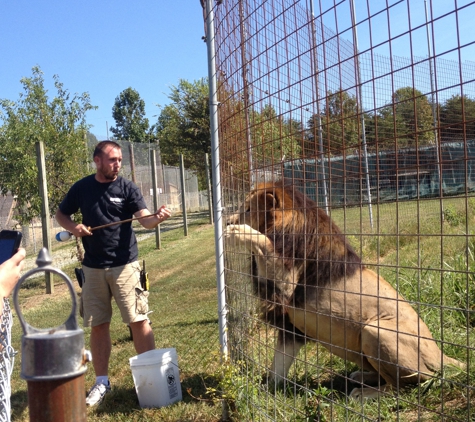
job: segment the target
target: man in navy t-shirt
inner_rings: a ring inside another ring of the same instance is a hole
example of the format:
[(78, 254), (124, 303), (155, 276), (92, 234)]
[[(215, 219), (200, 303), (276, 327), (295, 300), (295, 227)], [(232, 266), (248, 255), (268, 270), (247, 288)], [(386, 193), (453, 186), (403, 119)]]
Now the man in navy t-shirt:
[[(96, 382), (89, 392), (86, 402), (89, 406), (99, 404), (110, 389), (110, 383), (108, 377), (108, 367), (111, 350), (110, 323), (112, 315), (111, 301), (113, 296), (122, 315), (122, 320), (130, 326), (136, 351), (140, 354), (155, 348), (154, 336), (148, 320), (148, 293), (143, 290), (140, 283), (140, 266), (138, 262), (138, 250), (136, 237), (132, 227), (132, 222), (117, 224), (91, 232), (90, 228), (136, 217), (144, 228), (153, 229), (171, 215), (170, 210), (163, 205), (154, 215), (148, 210), (139, 188), (132, 182), (118, 175), (122, 162), (122, 154), (120, 145), (112, 141), (103, 141), (97, 144), (93, 156), (97, 172), (80, 180), (73, 185), (60, 205), (56, 213), (56, 219), (60, 225), (77, 237), (81, 237), (85, 251), (84, 259), (82, 264), (85, 277), (81, 298), (85, 327), (91, 327), (91, 345), (92, 361), (96, 376)], [(78, 224), (70, 217), (78, 211), (83, 215), (82, 223)]]

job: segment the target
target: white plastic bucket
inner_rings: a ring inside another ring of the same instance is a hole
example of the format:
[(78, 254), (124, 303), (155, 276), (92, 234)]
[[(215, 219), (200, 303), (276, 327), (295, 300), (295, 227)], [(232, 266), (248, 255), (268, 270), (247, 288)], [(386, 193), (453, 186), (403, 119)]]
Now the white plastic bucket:
[(139, 403), (142, 408), (159, 407), (166, 406), (178, 401), (182, 400), (182, 396), (177, 359), (176, 348), (169, 348), (167, 349), (156, 349), (138, 355), (129, 359), (131, 369)]

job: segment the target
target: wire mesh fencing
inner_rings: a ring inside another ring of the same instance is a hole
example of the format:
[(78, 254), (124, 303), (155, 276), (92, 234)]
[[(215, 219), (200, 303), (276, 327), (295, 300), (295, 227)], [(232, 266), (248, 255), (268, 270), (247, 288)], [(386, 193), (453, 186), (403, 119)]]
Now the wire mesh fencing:
[(11, 392), (11, 376), (13, 369), (15, 354), (16, 354), (11, 345), (11, 332), (13, 319), (9, 299), (3, 297), (3, 307), (2, 314), (0, 318), (0, 345), (1, 349), (0, 362), (0, 419), (2, 422), (6, 422), (10, 421), (11, 413), (11, 404), (10, 400)]
[(217, 94), (219, 99), (219, 143), (221, 179), (226, 218), (225, 267), (228, 347), (235, 372), (229, 397), (240, 420), (472, 420), (475, 414), (473, 366), (475, 309), (474, 244), (475, 199), (473, 174), (475, 129), (475, 40), (468, 26), (475, 9), (474, 1), (397, 0), (393, 1), (230, 0), (213, 2)]

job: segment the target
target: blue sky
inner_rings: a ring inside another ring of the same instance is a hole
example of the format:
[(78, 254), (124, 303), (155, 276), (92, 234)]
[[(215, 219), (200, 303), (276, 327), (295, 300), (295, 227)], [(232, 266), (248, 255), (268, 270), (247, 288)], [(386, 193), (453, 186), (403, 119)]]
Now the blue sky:
[[(115, 124), (111, 111), (115, 99), (124, 89), (131, 87), (137, 90), (146, 103), (146, 112), (151, 124), (155, 122), (160, 110), (157, 106), (169, 103), (170, 86), (178, 84), (180, 78), (193, 81), (207, 76), (207, 50), (202, 38), (204, 31), (201, 6), (199, 0), (93, 0), (49, 0), (45, 1), (19, 0), (0, 0), (0, 98), (17, 100), (22, 89), (20, 78), (31, 75), (31, 68), (37, 64), (43, 70), (46, 86), (54, 97), (53, 75), (57, 74), (64, 85), (71, 93), (89, 92), (92, 103), (100, 108), (87, 114), (87, 122), (93, 126), (90, 131), (100, 139), (106, 139), (107, 129)], [(471, 19), (475, 14), (475, 3), (471, 0), (456, 0), (459, 7), (467, 6), (458, 15), (459, 33), (455, 23), (454, 0), (431, 0), (435, 19), (435, 53), (450, 60), (458, 60), (458, 52), (462, 61), (474, 59), (475, 52)], [(417, 40), (412, 46), (414, 55), (427, 56), (427, 44), (424, 23), (424, 0), (412, 0), (408, 3), (390, 0), (392, 37), (407, 30), (407, 8), (409, 3), (413, 28), (420, 27), (416, 34)], [(386, 13), (375, 14), (386, 5), (380, 0), (371, 0), (374, 27), (381, 28), (372, 34), (374, 45), (388, 38)], [(348, 2), (339, 3), (339, 26), (347, 28), (351, 24)], [(409, 48), (406, 36), (393, 40), (394, 55), (407, 56)], [(368, 48), (369, 37), (363, 23), (359, 28), (360, 51)], [(357, 21), (366, 21), (366, 9), (357, 6)], [(331, 27), (331, 15), (325, 13), (325, 24)], [(379, 53), (389, 55), (383, 42)], [(458, 43), (465, 46), (461, 51), (456, 50)]]
[(125, 0), (54, 0), (42, 1), (20, 0), (11, 1), (3, 0), (0, 4), (0, 98), (18, 100), (22, 87), (19, 79), (30, 76), (32, 67), (38, 65), (44, 73), (45, 83), (51, 97), (55, 94), (53, 75), (57, 74), (67, 90), (72, 93), (89, 92), (92, 104), (99, 106), (98, 110), (87, 112), (87, 122), (93, 125), (91, 131), (100, 139), (106, 138), (107, 132), (106, 128), (114, 125), (111, 112), (115, 99), (124, 89), (131, 87), (137, 90), (146, 104), (147, 116), (152, 124), (161, 110), (155, 104), (167, 105), (171, 86), (178, 84), (179, 78), (192, 81), (207, 77), (207, 55), (206, 44), (201, 38), (204, 33), (202, 11), (199, 0), (139, 0), (135, 1)]

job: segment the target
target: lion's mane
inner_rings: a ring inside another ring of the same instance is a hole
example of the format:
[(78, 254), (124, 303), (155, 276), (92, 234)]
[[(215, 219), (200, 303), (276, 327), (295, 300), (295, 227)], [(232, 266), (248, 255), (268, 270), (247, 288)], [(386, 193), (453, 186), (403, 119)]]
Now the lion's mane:
[[(284, 266), (289, 270), (296, 266), (303, 267), (292, 296), (286, 297), (275, 281), (257, 277), (257, 265), (254, 257), (252, 263), (254, 291), (262, 301), (262, 311), (266, 320), (277, 325), (282, 325), (278, 322), (284, 316), (286, 307), (304, 306), (307, 287), (329, 287), (332, 281), (351, 276), (362, 269), (361, 260), (340, 230), (323, 210), (294, 186), (280, 182), (258, 184), (252, 192), (261, 209), (265, 209), (265, 216), (259, 216), (259, 231), (264, 234), (273, 242), (276, 254), (283, 259)], [(273, 198), (272, 205), (268, 198)]]

